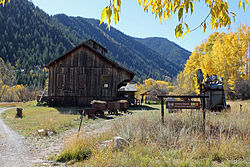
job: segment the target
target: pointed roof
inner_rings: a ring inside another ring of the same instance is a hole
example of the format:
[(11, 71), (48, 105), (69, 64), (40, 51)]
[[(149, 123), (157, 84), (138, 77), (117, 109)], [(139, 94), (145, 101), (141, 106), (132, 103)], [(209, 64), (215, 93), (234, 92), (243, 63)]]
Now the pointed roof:
[(49, 68), (49, 67), (57, 62), (63, 58), (69, 55), (73, 52), (82, 47), (83, 46), (91, 50), (108, 62), (114, 66), (123, 70), (127, 72), (131, 75), (131, 81), (135, 75), (136, 74), (131, 71), (123, 67), (109, 58), (99, 52), (93, 48), (88, 44), (90, 41), (94, 42), (96, 44), (107, 52), (107, 49), (105, 48), (101, 45), (95, 41), (91, 39), (90, 39), (81, 44), (75, 47), (71, 50), (67, 52), (61, 56), (57, 58), (51, 62), (46, 65), (47, 68)]

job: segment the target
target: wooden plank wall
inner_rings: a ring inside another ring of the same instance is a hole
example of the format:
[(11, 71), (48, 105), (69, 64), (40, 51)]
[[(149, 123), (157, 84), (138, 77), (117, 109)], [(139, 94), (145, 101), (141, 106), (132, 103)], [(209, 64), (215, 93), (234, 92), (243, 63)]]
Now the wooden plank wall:
[[(105, 59), (98, 55), (90, 49), (84, 46), (62, 58), (60, 60), (49, 67), (49, 96), (52, 100), (51, 101), (57, 105), (84, 105), (88, 104), (91, 100), (96, 99), (113, 99), (117, 97), (118, 85), (122, 82), (130, 79), (130, 74), (127, 72), (105, 60)], [(106, 88), (104, 87), (103, 78), (108, 78), (108, 87)]]

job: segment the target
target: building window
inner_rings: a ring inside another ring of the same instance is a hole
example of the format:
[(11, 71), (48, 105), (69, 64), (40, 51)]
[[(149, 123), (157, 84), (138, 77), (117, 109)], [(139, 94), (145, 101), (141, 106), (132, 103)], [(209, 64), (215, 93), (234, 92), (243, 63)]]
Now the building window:
[(106, 75), (103, 75), (102, 78), (102, 87), (105, 88), (109, 88), (110, 86), (110, 76)]

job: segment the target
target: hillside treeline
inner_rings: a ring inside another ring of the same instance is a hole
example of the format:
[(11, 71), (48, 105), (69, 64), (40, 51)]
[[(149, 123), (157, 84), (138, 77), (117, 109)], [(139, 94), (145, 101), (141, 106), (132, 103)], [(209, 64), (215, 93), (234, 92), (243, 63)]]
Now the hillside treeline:
[[(112, 27), (110, 32), (106, 29), (106, 25), (99, 25), (100, 21), (98, 20), (79, 17), (72, 17), (62, 14), (51, 16), (46, 13), (27, 0), (13, 0), (10, 4), (6, 4), (6, 6), (0, 10), (0, 20), (1, 24), (0, 33), (0, 56), (5, 62), (9, 62), (14, 66), (23, 71), (22, 75), (17, 79), (18, 84), (36, 85), (36, 83), (29, 82), (28, 75), (31, 70), (35, 71), (39, 68), (44, 68), (46, 64), (47, 64), (73, 48), (79, 44), (89, 39), (93, 39), (102, 45), (108, 50), (107, 57), (111, 59), (130, 70), (136, 73), (135, 80), (138, 81), (142, 81), (148, 78), (152, 78), (162, 80), (167, 76), (172, 78), (176, 76), (183, 68), (173, 63), (169, 57), (176, 57), (182, 55), (186, 58), (191, 54), (189, 52), (175, 44), (168, 41), (164, 41), (164, 46), (169, 45), (169, 53), (163, 55), (143, 44), (134, 38), (127, 35)], [(172, 51), (178, 50), (178, 52), (174, 52)]]
[[(45, 84), (45, 79), (47, 75), (47, 69), (41, 69), (37, 66), (36, 70), (31, 70), (27, 72), (18, 68), (15, 66), (13, 66), (9, 63), (5, 63), (3, 59), (0, 56), (0, 102), (15, 102), (19, 101), (21, 102), (25, 101), (34, 100), (36, 96), (40, 93)], [(30, 83), (30, 86), (21, 84), (17, 84), (19, 80), (24, 78), (26, 83)]]

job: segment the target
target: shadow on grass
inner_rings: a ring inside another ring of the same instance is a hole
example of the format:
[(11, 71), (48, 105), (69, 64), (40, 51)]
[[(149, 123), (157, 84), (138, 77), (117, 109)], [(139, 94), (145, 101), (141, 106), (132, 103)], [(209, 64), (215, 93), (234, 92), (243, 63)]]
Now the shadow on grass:
[(154, 107), (146, 105), (141, 105), (143, 106), (131, 106), (130, 105), (129, 110), (160, 110), (156, 107)]
[(82, 109), (82, 107), (52, 107), (58, 110), (56, 111), (58, 111), (62, 114), (78, 115), (79, 115), (78, 110)]
[[(82, 110), (87, 107), (53, 107), (62, 114), (73, 115), (77, 115), (81, 116), (80, 115), (78, 112), (78, 110)], [(122, 112), (118, 112), (118, 114), (111, 115), (113, 114), (108, 114), (108, 112), (109, 111), (105, 110), (105, 114), (104, 115), (100, 114), (95, 115), (93, 116), (89, 116), (88, 119), (97, 120), (95, 119), (111, 120), (116, 118), (117, 117), (122, 116), (125, 114)]]
[[(62, 114), (77, 115), (81, 115), (78, 112), (78, 110), (81, 110), (87, 107), (53, 107)], [(151, 105), (152, 106), (147, 105), (143, 105), (141, 106), (130, 106), (128, 111), (125, 113), (129, 114), (133, 114), (135, 112), (133, 111), (150, 110), (158, 110), (160, 109), (156, 107)], [(105, 115), (96, 115), (93, 117), (89, 117), (89, 119), (102, 119), (109, 120), (113, 119), (118, 116), (123, 116), (124, 114), (124, 113), (120, 111), (121, 112), (117, 112), (119, 113), (115, 115), (107, 114), (107, 111), (105, 111)]]
[(114, 119), (114, 117), (110, 115), (108, 115), (104, 114), (106, 115), (96, 115), (94, 119), (98, 118), (101, 119), (109, 120)]

